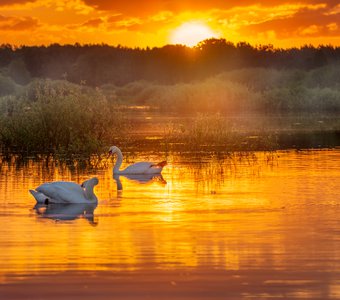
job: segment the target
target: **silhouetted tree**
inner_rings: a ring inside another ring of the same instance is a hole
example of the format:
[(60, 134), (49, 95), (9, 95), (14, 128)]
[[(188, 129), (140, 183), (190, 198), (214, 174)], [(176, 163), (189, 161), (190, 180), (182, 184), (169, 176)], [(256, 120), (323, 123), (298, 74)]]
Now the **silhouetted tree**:
[[(223, 72), (237, 69), (257, 67), (283, 69), (294, 69), (309, 70), (332, 64), (340, 60), (340, 47), (329, 46), (322, 46), (316, 47), (309, 45), (298, 48), (283, 49), (275, 48), (271, 45), (263, 45), (253, 46), (245, 42), (241, 42), (236, 45), (224, 39), (211, 38), (201, 42), (195, 47), (191, 48), (181, 45), (169, 45), (159, 48), (127, 48), (119, 45), (115, 47), (103, 44), (99, 45), (63, 45), (53, 44), (49, 46), (24, 46), (17, 48), (7, 45), (0, 46), (0, 68), (10, 68), (14, 79), (20, 83), (26, 83), (30, 76), (38, 78), (64, 79), (76, 83), (81, 83), (93, 86), (100, 86), (104, 84), (124, 85), (130, 82), (141, 80), (145, 80), (167, 84), (172, 84), (178, 82), (189, 82), (193, 80), (205, 78)], [(19, 79), (17, 71), (21, 68), (23, 77)]]

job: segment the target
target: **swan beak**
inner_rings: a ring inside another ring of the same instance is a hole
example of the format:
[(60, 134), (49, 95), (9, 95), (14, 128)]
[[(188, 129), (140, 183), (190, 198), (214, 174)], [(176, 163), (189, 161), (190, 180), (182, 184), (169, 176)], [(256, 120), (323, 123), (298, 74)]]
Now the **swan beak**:
[(112, 152), (110, 151), (108, 151), (107, 160), (112, 154)]

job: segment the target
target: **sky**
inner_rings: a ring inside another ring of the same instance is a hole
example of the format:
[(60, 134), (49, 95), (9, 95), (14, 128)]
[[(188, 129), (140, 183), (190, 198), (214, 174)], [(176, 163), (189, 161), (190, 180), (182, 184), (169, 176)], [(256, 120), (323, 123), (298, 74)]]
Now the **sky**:
[(131, 47), (160, 47), (164, 45), (180, 43), (192, 46), (200, 40), (211, 37), (222, 38), (235, 43), (245, 41), (253, 45), (266, 44), (272, 44), (276, 47), (288, 48), (311, 44), (316, 46), (320, 44), (328, 44), (340, 46), (340, 2), (336, 0), (266, 0), (262, 1), (238, 0), (171, 0), (127, 0), (123, 1), (105, 0), (0, 0), (0, 44), (8, 43), (14, 45), (47, 45), (52, 43), (67, 44), (96, 44), (101, 43)]

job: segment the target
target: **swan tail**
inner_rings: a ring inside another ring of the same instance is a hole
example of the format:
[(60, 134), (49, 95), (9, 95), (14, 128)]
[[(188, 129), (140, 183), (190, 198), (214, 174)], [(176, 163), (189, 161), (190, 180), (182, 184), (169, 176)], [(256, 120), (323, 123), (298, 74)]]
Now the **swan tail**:
[(34, 198), (38, 197), (37, 196), (37, 194), (39, 194), (37, 191), (33, 190), (29, 190), (29, 191)]
[(35, 199), (38, 202), (36, 203), (40, 203), (47, 204), (49, 201), (48, 197), (42, 193), (38, 192), (34, 190), (29, 190), (29, 191)]
[(152, 167), (161, 167), (162, 168), (167, 165), (167, 162), (165, 161), (163, 161), (161, 162), (151, 166)]

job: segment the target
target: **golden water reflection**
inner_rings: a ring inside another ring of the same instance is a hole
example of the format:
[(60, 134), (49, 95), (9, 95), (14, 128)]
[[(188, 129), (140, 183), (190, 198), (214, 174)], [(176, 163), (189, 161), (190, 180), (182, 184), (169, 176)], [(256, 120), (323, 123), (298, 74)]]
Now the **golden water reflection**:
[[(204, 157), (189, 155), (173, 155), (168, 157), (169, 165), (163, 170), (163, 178), (113, 178), (111, 166), (95, 169), (68, 168), (55, 162), (29, 162), (23, 166), (2, 160), (0, 167), (0, 212), (1, 222), (0, 249), (0, 282), (18, 279), (20, 275), (69, 270), (139, 270), (149, 268), (165, 269), (188, 268), (203, 268), (233, 270), (292, 270), (299, 269), (330, 274), (340, 269), (340, 226), (338, 217), (340, 212), (340, 150), (319, 151), (266, 153), (233, 156), (209, 154)], [(95, 190), (99, 200), (98, 207), (64, 206), (37, 206), (27, 191), (43, 182), (55, 180), (70, 180), (80, 182), (94, 175), (100, 178)], [(155, 155), (136, 154), (135, 160), (164, 158)], [(332, 281), (332, 290), (338, 290), (339, 286)]]

